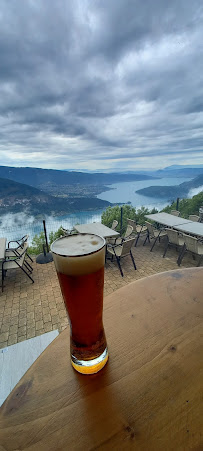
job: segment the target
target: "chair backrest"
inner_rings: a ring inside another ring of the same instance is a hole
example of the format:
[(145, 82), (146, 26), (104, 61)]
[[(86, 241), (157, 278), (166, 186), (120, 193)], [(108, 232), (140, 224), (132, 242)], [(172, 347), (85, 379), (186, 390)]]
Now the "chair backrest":
[(196, 222), (199, 222), (200, 221), (200, 217), (197, 215), (189, 215), (189, 220)]
[(113, 222), (111, 228), (113, 230), (115, 230), (118, 225), (118, 221), (117, 220), (113, 220)]
[(133, 227), (131, 225), (127, 225), (127, 228), (124, 236), (125, 240), (127, 238), (131, 236), (129, 235), (131, 235), (133, 231)]
[[(25, 252), (26, 254), (26, 252), (28, 248), (28, 244), (26, 240), (23, 244), (16, 249), (16, 254), (18, 257), (18, 255), (22, 256)], [(15, 250), (13, 251), (14, 253), (15, 251)]]
[(26, 234), (25, 236), (24, 236), (20, 239), (16, 241), (19, 245), (22, 249), (23, 247), (25, 242), (26, 244), (27, 242), (29, 237), (30, 236)]
[(136, 221), (135, 221), (131, 219), (128, 219), (127, 217), (127, 224), (133, 227), (133, 231), (136, 233), (137, 232), (136, 225)]
[(21, 253), (18, 255), (12, 257), (5, 260), (4, 260), (3, 264), (3, 268), (6, 270), (17, 267), (22, 267), (24, 262), (28, 245), (29, 244), (25, 243)]
[(166, 229), (167, 235), (170, 243), (177, 245), (179, 244), (179, 235), (178, 231), (176, 231), (172, 229)]
[(171, 212), (170, 213), (175, 216), (180, 216), (180, 212), (176, 210), (171, 210)]
[(188, 250), (194, 253), (198, 254), (198, 239), (195, 237), (193, 237), (189, 235), (183, 234), (184, 241), (187, 249)]
[(146, 221), (145, 224), (147, 228), (150, 235), (154, 237), (155, 236), (154, 232), (154, 228), (153, 228), (152, 224)]
[(132, 238), (131, 238), (127, 240), (123, 241), (122, 245), (122, 249), (121, 256), (124, 256), (129, 254), (131, 249), (135, 243), (135, 239), (137, 238), (134, 237)]

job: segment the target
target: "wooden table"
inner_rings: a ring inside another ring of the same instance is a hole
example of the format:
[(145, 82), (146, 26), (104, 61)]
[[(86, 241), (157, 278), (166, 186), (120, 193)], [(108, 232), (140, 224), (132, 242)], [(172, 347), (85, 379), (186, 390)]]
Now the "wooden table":
[(101, 236), (104, 238), (108, 238), (115, 237), (115, 238), (119, 236), (119, 233), (112, 229), (100, 223), (95, 223), (97, 222), (93, 223), (76, 225), (73, 227), (80, 233), (85, 233), (96, 234)]
[(145, 450), (203, 450), (201, 435), (203, 428), (203, 423), (200, 409), (202, 380), (200, 331), (202, 327), (201, 314), (202, 310), (203, 288), (202, 282), (203, 268), (192, 268), (162, 273), (133, 282), (110, 295), (104, 300), (104, 322), (109, 350), (109, 363), (96, 375), (87, 376), (78, 374), (71, 366), (69, 356), (69, 328), (62, 332), (43, 353), (24, 376), (2, 406), (0, 412), (0, 450), (10, 450), (50, 451), (55, 450)]
[(175, 227), (182, 224), (188, 224), (193, 222), (184, 218), (178, 217), (168, 213), (160, 212), (162, 213), (157, 213), (153, 214), (145, 215), (146, 218), (154, 221), (160, 224), (170, 227)]

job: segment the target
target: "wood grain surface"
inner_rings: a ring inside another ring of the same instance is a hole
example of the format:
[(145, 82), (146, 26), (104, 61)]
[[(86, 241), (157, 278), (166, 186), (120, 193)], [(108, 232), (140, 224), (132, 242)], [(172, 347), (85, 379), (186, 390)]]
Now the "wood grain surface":
[(195, 268), (167, 272), (136, 281), (115, 292), (106, 298), (104, 304), (104, 323), (109, 350), (109, 362), (98, 374), (89, 376), (81, 375), (75, 372), (70, 363), (69, 350), (69, 328), (59, 335), (48, 347), (23, 377), (2, 406), (0, 412), (0, 449), (8, 451), (15, 450), (118, 450), (203, 450), (202, 435), (203, 426), (201, 405), (202, 375), (201, 371), (202, 356), (200, 333), (202, 324), (203, 268)]

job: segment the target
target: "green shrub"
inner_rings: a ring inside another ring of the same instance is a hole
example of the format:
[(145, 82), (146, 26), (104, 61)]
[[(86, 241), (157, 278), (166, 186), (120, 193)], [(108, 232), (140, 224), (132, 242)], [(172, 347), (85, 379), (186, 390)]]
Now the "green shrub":
[[(30, 254), (37, 255), (43, 252), (43, 245), (47, 246), (46, 245), (45, 236), (43, 230), (41, 233), (37, 234), (33, 237), (32, 244), (29, 248), (29, 250), (28, 250)], [(62, 226), (60, 226), (60, 228), (55, 232), (50, 232), (49, 237), (49, 245), (58, 238), (64, 235), (64, 233), (62, 229)]]
[[(180, 212), (181, 217), (188, 218), (189, 214), (199, 215), (199, 209), (203, 204), (203, 192), (201, 192), (196, 195), (195, 195), (190, 199), (180, 199), (178, 209)], [(176, 201), (169, 206), (167, 206), (161, 211), (165, 212), (170, 213), (171, 210), (175, 210), (176, 208)]]
[(151, 210), (145, 207), (141, 207), (141, 208), (137, 210), (133, 207), (129, 205), (125, 205), (121, 206), (107, 207), (107, 209), (102, 213), (101, 222), (105, 225), (109, 227), (111, 227), (113, 220), (117, 220), (118, 222), (117, 230), (120, 230), (121, 226), (121, 207), (122, 209), (122, 228), (126, 229), (127, 225), (127, 218), (131, 219), (136, 221), (137, 224), (143, 225), (146, 219), (145, 220), (145, 215), (155, 213), (159, 211), (154, 208)]

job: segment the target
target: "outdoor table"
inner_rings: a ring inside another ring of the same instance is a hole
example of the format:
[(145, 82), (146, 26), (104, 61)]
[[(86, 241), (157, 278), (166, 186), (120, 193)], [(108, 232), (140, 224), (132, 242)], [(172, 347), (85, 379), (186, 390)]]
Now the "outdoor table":
[(203, 237), (203, 223), (195, 222), (191, 222), (188, 224), (184, 224), (180, 226), (178, 226), (174, 227), (178, 230), (183, 232), (184, 233), (192, 235), (199, 237)]
[(175, 227), (182, 224), (188, 224), (192, 222), (184, 218), (178, 217), (167, 213), (161, 212), (162, 213), (157, 213), (153, 214), (145, 215), (146, 218), (154, 221), (160, 224), (170, 227)]
[(6, 242), (6, 238), (2, 238), (4, 237), (0, 238), (0, 266), (1, 278), (2, 276), (2, 262), (5, 258)]
[(110, 238), (115, 237), (115, 238), (119, 236), (119, 233), (112, 229), (104, 225), (105, 224), (98, 223), (94, 222), (96, 223), (83, 224), (77, 225), (74, 226), (75, 230), (79, 232), (80, 233), (86, 233), (95, 234), (103, 237), (104, 238)]
[(6, 242), (6, 238), (0, 238), (0, 261), (4, 260), (5, 256)]
[(88, 376), (77, 373), (71, 366), (69, 351), (69, 327), (58, 336), (39, 357), (19, 382), (0, 409), (0, 443), (3, 450), (30, 450), (34, 451), (107, 449), (112, 450), (177, 450), (202, 449), (201, 435), (203, 428), (203, 419), (201, 413), (201, 344), (200, 339), (203, 290), (202, 280), (203, 268), (190, 268), (162, 273), (136, 281), (116, 291), (104, 299), (104, 323), (109, 351), (109, 362), (98, 374)]

